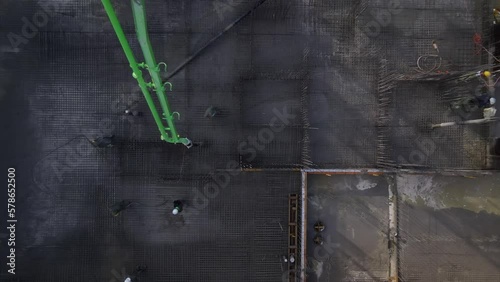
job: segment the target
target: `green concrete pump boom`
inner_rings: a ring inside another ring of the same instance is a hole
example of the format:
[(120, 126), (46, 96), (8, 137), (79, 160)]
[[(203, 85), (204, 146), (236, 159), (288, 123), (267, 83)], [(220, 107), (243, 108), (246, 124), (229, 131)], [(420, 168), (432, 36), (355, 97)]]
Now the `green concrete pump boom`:
[[(110, 0), (102, 0), (105, 10), (116, 33), (131, 67), (133, 71), (132, 75), (137, 80), (161, 134), (161, 139), (167, 142), (175, 144), (181, 143), (185, 145), (189, 148), (192, 146), (192, 142), (187, 138), (181, 138), (178, 134), (174, 122), (174, 116), (179, 113), (171, 111), (165, 92), (165, 85), (172, 92), (172, 84), (169, 82), (163, 82), (160, 76), (160, 68), (163, 64), (166, 72), (167, 65), (164, 63), (157, 64), (148, 35), (144, 0), (131, 0), (132, 7), (137, 37), (144, 56), (145, 62), (141, 63), (137, 62), (112, 5)], [(160, 117), (155, 103), (150, 94), (150, 88), (156, 92), (164, 117)], [(147, 83), (144, 79), (141, 69), (145, 69), (149, 72), (152, 82)], [(162, 119), (166, 121), (167, 125), (165, 125)]]

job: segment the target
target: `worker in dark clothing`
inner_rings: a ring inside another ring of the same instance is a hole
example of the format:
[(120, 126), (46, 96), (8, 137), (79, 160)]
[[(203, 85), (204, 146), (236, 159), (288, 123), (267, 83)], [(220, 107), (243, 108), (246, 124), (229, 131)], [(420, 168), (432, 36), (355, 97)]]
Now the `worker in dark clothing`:
[(116, 203), (111, 206), (111, 209), (110, 207), (113, 216), (117, 216), (123, 211), (129, 207), (132, 203), (132, 202), (126, 200), (122, 200), (122, 201)]
[(172, 212), (172, 214), (176, 215), (182, 211), (182, 202), (180, 200), (176, 200), (172, 203), (174, 204), (174, 208)]
[(314, 238), (313, 240), (315, 244), (319, 245), (323, 245), (323, 239), (321, 235), (319, 234), (317, 234)]
[(127, 109), (124, 111), (125, 115), (137, 116), (135, 117), (139, 116), (142, 116), (143, 114), (142, 112), (134, 110)]
[(205, 112), (204, 116), (207, 118), (212, 118), (216, 116), (219, 112), (219, 111), (216, 107), (212, 106), (210, 106)]
[(98, 137), (90, 141), (95, 147), (102, 148), (109, 148), (114, 146), (114, 135), (109, 136), (99, 137)]
[(316, 232), (320, 232), (324, 230), (325, 228), (324, 224), (320, 221), (317, 221), (314, 226), (314, 230), (315, 228)]
[(496, 99), (491, 96), (491, 95), (487, 93), (483, 93), (483, 94), (477, 97), (476, 98), (479, 108), (487, 108), (491, 107), (496, 103)]
[(493, 11), (494, 24), (499, 24), (500, 22), (500, 8), (494, 8)]

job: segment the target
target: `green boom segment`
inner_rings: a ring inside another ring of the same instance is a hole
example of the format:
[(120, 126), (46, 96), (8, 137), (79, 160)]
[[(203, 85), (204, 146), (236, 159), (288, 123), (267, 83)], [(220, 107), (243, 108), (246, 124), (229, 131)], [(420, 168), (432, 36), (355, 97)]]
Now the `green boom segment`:
[[(166, 64), (163, 63), (157, 64), (148, 35), (144, 0), (131, 0), (134, 19), (137, 37), (144, 56), (145, 62), (141, 63), (137, 62), (112, 5), (110, 0), (102, 0), (106, 12), (121, 44), (127, 58), (133, 71), (133, 77), (137, 80), (161, 134), (161, 139), (167, 142), (176, 144), (181, 143), (187, 146), (188, 148), (192, 146), (192, 142), (187, 138), (181, 138), (178, 134), (175, 126), (174, 119), (175, 114), (180, 115), (176, 112), (172, 112), (165, 94), (165, 86), (168, 85), (168, 89), (172, 92), (172, 84), (168, 82), (163, 83), (160, 74), (160, 66), (164, 65), (166, 71)], [(156, 105), (150, 94), (150, 88), (156, 92), (161, 108), (163, 112), (162, 116), (158, 113)], [(144, 79), (141, 69), (145, 69), (149, 72), (152, 82), (147, 83)], [(166, 120), (166, 125), (162, 121)]]

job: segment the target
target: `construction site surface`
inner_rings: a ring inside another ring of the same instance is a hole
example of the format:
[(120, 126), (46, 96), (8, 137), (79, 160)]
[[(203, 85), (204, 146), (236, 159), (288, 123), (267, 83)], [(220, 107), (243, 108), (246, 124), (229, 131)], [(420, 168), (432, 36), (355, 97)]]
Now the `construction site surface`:
[[(357, 281), (500, 282), (500, 126), (493, 117), (481, 123), (463, 124), (484, 118), (481, 109), (457, 110), (455, 104), (486, 92), (497, 97), (499, 34), (493, 10), (500, 2), (481, 0), (185, 0), (145, 0), (147, 27), (157, 61), (167, 63), (161, 77), (172, 84), (172, 91), (166, 92), (179, 136), (191, 139), (193, 147), (164, 142), (100, 0), (0, 0), (0, 85), (1, 171), (8, 177), (11, 167), (15, 169), (15, 221), (10, 217), (8, 183), (0, 194), (0, 261), (0, 281), (44, 282), (89, 281), (121, 282), (132, 276), (136, 281), (171, 282)], [(131, 48), (140, 63), (143, 59), (136, 33), (130, 1), (111, 1)], [(113, 135), (113, 146), (102, 148), (90, 141)], [(115, 217), (109, 208), (123, 200), (131, 203)], [(182, 212), (171, 214), (175, 200), (183, 202)], [(13, 230), (6, 228), (15, 223), (15, 247), (8, 245)], [(15, 275), (8, 258), (15, 248)]]

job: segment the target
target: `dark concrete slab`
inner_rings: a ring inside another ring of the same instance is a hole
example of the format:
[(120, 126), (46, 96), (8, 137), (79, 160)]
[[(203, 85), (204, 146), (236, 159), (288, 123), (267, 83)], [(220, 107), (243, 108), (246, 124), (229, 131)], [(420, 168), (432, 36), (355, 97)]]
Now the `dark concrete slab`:
[(498, 240), (500, 232), (500, 208), (498, 186), (500, 176), (496, 174), (491, 176), (473, 179), (461, 177), (450, 177), (415, 175), (400, 175), (397, 179), (399, 198), (399, 234), (400, 276), (403, 281), (497, 281), (500, 277), (500, 264), (499, 257), (500, 245)]
[[(389, 226), (388, 185), (384, 177), (344, 175), (325, 176), (321, 175), (308, 175), (308, 255), (308, 264), (311, 269), (309, 273), (308, 281), (387, 281), (389, 266), (389, 257), (387, 235)], [(320, 234), (324, 239), (324, 244), (319, 246), (313, 243), (313, 239), (316, 235), (314, 225), (318, 220), (322, 221), (326, 227)]]

